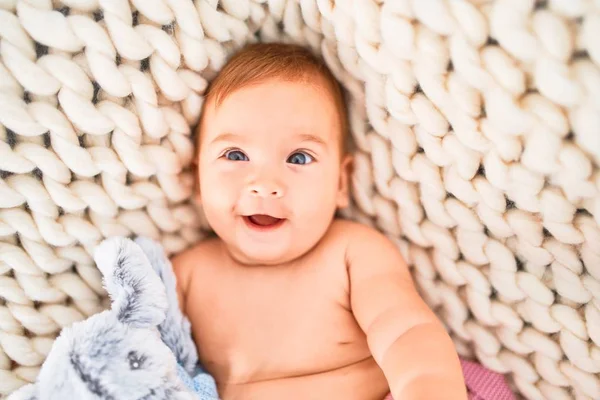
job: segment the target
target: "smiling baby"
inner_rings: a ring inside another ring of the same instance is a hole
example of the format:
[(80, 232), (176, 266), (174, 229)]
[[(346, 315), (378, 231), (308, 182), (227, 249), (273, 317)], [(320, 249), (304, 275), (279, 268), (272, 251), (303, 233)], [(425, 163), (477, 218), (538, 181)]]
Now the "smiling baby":
[(344, 145), (348, 132), (346, 111), (340, 87), (323, 62), (301, 47), (287, 44), (253, 44), (233, 56), (208, 88), (198, 131), (197, 153), (198, 199), (215, 236), (178, 255), (172, 262), (177, 276), (180, 306), (190, 320), (201, 363), (216, 380), (221, 399), (308, 399), (381, 400), (390, 393), (396, 399), (467, 399), (459, 358), (444, 327), (417, 293), (407, 266), (395, 245), (376, 229), (336, 218), (336, 211), (349, 203), (348, 182), (351, 160)]

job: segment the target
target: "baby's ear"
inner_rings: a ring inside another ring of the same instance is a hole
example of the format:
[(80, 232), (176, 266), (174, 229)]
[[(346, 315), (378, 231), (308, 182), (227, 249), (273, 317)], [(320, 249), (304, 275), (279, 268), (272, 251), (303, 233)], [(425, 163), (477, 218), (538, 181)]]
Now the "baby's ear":
[(199, 161), (198, 157), (200, 157), (197, 150), (191, 165), (192, 171), (193, 186), (192, 199), (197, 205), (201, 205), (200, 185), (199, 176)]
[(94, 258), (103, 276), (103, 283), (112, 301), (112, 309), (122, 323), (141, 328), (153, 327), (161, 323), (164, 319), (168, 304), (164, 285), (151, 265), (147, 257), (139, 246), (131, 240), (124, 238), (112, 238), (104, 241), (96, 248)]
[(353, 160), (353, 156), (350, 154), (344, 154), (340, 167), (340, 171), (337, 194), (336, 204), (338, 208), (344, 208), (348, 207), (350, 201), (349, 194), (349, 180), (352, 174)]

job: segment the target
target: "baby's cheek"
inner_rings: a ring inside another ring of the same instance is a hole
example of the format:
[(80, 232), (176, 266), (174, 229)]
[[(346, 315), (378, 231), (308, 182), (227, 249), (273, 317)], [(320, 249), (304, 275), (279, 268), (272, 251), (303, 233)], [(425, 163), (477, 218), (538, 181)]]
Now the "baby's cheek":
[(335, 207), (335, 200), (334, 193), (330, 187), (320, 185), (317, 183), (309, 187), (297, 191), (294, 202), (294, 208), (306, 218), (323, 218), (331, 213), (332, 207)]
[(207, 166), (205, 173), (200, 174), (200, 184), (203, 189), (217, 193), (223, 193), (235, 190), (239, 188), (242, 179), (242, 175), (239, 170), (237, 170), (230, 168), (225, 168), (218, 166)]

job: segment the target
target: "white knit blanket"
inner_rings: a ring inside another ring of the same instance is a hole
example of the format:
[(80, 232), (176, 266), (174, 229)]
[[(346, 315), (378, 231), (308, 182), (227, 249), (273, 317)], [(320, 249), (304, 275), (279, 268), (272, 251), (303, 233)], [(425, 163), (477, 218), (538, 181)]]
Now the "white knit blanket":
[(356, 168), (352, 183), (356, 206), (348, 216), (378, 227), (396, 241), (411, 266), (420, 291), (448, 327), (461, 355), (475, 357), (492, 370), (507, 373), (518, 392), (531, 399), (600, 399), (600, 0), (0, 0), (0, 398), (34, 379), (59, 329), (106, 308), (106, 296), (90, 254), (102, 238), (113, 235), (142, 235), (159, 239), (170, 255), (202, 239), (203, 219), (191, 203), (192, 183), (190, 165), (193, 151), (190, 127), (197, 122), (206, 84), (234, 50), (252, 40), (300, 42), (323, 56), (349, 94), (352, 133), (356, 144)]

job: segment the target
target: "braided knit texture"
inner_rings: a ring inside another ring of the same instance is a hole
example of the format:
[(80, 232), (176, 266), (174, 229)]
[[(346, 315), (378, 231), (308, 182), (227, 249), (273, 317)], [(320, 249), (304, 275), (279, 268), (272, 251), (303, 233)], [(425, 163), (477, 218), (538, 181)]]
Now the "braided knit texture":
[(529, 399), (600, 399), (600, 0), (0, 0), (0, 398), (33, 379), (61, 328), (106, 308), (106, 295), (91, 256), (94, 246), (109, 235), (143, 235), (159, 240), (171, 255), (202, 239), (206, 224), (192, 202), (193, 126), (197, 123), (206, 85), (233, 52), (250, 41), (291, 41), (305, 45), (322, 55), (347, 92), (356, 154), (352, 185), (355, 205), (346, 215), (386, 232), (398, 245), (410, 265), (419, 290), (447, 326), (461, 355), (475, 358), (494, 371), (507, 373), (516, 390)]

